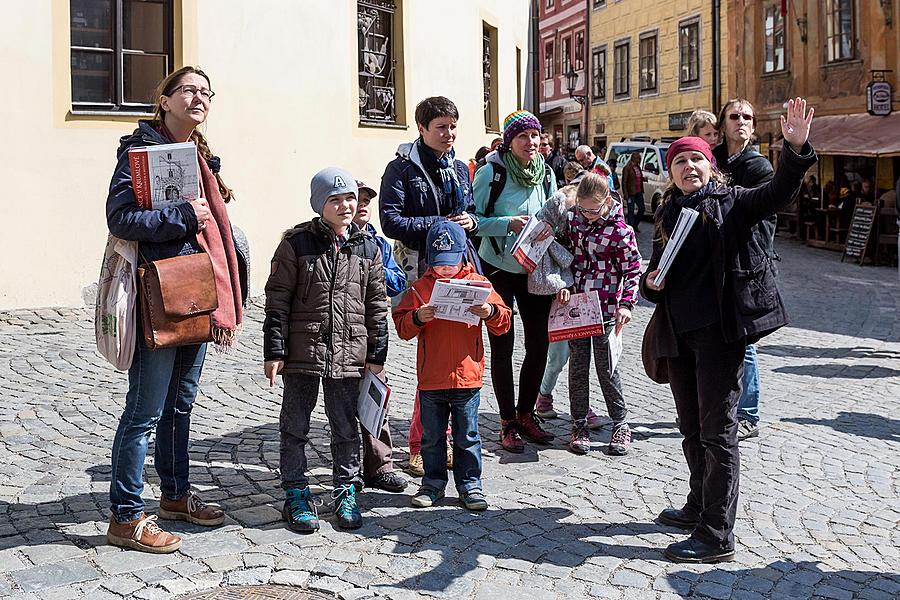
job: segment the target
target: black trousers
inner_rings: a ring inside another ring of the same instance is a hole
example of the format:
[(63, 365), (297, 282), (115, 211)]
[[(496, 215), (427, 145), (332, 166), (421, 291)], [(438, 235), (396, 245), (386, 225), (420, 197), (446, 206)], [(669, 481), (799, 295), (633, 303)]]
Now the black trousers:
[(699, 524), (691, 535), (696, 539), (726, 550), (734, 549), (733, 531), (738, 501), (740, 464), (737, 434), (737, 405), (740, 397), (745, 341), (725, 343), (720, 325), (716, 324), (679, 335), (679, 357), (667, 359), (670, 384), (680, 422), (680, 430), (683, 436), (683, 450), (690, 472), (690, 490), (685, 508), (700, 515)]
[(498, 402), (501, 419), (512, 420), (518, 415), (533, 412), (546, 364), (549, 344), (548, 331), (548, 320), (553, 296), (534, 295), (527, 292), (527, 275), (511, 273), (495, 269), (487, 274), (495, 290), (502, 298), (505, 304), (512, 308), (514, 299), (523, 324), (525, 355), (519, 375), (519, 395), (516, 403), (513, 372), (513, 352), (516, 341), (513, 323), (507, 333), (499, 336), (489, 335), (492, 386)]

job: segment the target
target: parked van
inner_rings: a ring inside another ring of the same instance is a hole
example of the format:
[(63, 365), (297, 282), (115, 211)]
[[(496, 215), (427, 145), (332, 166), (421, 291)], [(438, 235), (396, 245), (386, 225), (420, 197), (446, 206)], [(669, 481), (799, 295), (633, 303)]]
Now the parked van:
[(632, 137), (609, 145), (605, 159), (608, 164), (615, 169), (620, 181), (622, 181), (622, 174), (624, 166), (629, 162), (632, 152), (637, 151), (641, 153), (641, 159), (640, 163), (643, 175), (645, 208), (645, 217), (652, 219), (664, 191), (668, 184), (669, 175), (666, 166), (666, 153), (669, 146), (669, 142), (658, 142), (646, 137)]

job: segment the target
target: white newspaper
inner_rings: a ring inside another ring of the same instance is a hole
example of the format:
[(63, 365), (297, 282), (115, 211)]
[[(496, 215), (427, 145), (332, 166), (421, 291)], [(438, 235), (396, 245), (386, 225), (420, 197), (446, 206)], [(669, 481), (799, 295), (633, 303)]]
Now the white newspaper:
[(360, 392), (358, 400), (358, 417), (362, 426), (376, 438), (380, 436), (381, 429), (387, 414), (390, 389), (377, 375), (367, 370), (360, 384)]
[(611, 376), (615, 371), (623, 351), (623, 341), (622, 339), (624, 327), (620, 328), (615, 327), (608, 337), (609, 359), (609, 372)]
[(684, 241), (691, 230), (699, 215), (699, 211), (684, 207), (679, 214), (675, 227), (664, 249), (658, 266), (659, 272), (654, 282), (658, 287), (663, 282), (672, 264)]
[(513, 244), (511, 249), (511, 253), (518, 263), (530, 273), (534, 271), (538, 263), (554, 240), (552, 235), (541, 241), (535, 240), (543, 229), (544, 221), (531, 216)]
[(480, 306), (485, 303), (490, 294), (492, 288), (490, 282), (456, 279), (439, 279), (435, 284), (428, 304), (435, 307), (435, 318), (476, 325), (480, 323), (480, 318), (468, 311), (469, 308)]

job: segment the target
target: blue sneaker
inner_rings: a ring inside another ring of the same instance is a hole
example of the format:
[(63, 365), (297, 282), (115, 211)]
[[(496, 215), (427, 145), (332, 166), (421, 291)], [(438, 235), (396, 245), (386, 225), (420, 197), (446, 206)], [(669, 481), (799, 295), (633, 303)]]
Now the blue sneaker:
[(313, 533), (319, 529), (319, 523), (316, 509), (310, 489), (308, 486), (302, 489), (293, 488), (286, 490), (286, 498), (282, 512), (283, 517), (287, 522), (290, 529), (297, 532), (304, 533)]
[(359, 528), (362, 524), (361, 514), (357, 503), (356, 490), (354, 484), (345, 484), (335, 488), (332, 494), (338, 526), (344, 529), (354, 529)]

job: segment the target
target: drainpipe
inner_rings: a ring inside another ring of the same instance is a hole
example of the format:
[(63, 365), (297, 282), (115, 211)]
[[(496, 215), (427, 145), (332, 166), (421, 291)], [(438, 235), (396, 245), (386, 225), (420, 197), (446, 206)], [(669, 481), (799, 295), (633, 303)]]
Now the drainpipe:
[(589, 115), (591, 104), (591, 82), (590, 78), (592, 65), (591, 64), (592, 57), (591, 48), (591, 19), (592, 0), (586, 0), (585, 5), (585, 39), (583, 63), (584, 67), (584, 94), (587, 101), (581, 107), (583, 113), (584, 131), (584, 140), (582, 143), (590, 145), (591, 137), (589, 131), (590, 120)]
[(721, 38), (720, 7), (721, 0), (713, 0), (711, 17), (712, 25), (712, 69), (711, 112), (716, 115), (720, 109), (721, 97), (720, 91), (721, 83)]

